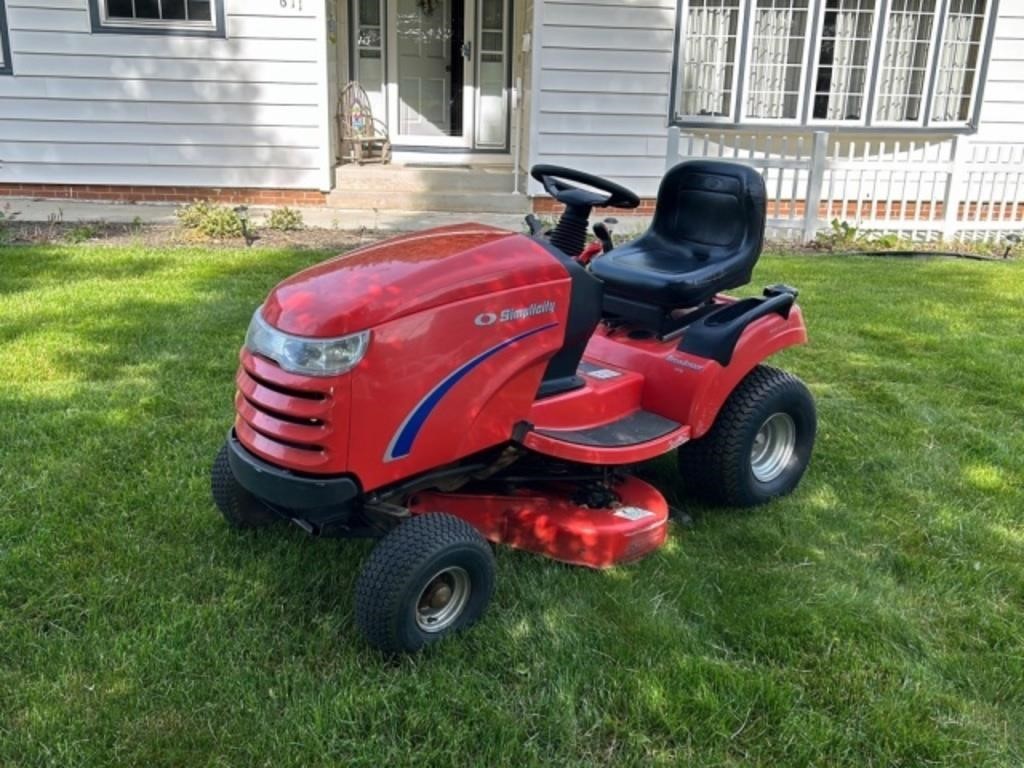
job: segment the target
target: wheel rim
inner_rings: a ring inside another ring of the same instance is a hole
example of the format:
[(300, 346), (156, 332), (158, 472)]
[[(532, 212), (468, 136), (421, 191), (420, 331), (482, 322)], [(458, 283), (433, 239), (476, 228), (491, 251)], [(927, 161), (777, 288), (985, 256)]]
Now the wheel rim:
[(787, 413), (779, 412), (768, 417), (762, 424), (756, 434), (751, 450), (751, 469), (755, 478), (762, 483), (772, 482), (781, 475), (789, 464), (794, 452), (796, 443), (796, 426), (791, 416)]
[(433, 576), (419, 595), (416, 606), (416, 622), (420, 630), (429, 633), (441, 632), (450, 627), (460, 617), (468, 602), (471, 589), (471, 582), (467, 571), (456, 566), (443, 569)]

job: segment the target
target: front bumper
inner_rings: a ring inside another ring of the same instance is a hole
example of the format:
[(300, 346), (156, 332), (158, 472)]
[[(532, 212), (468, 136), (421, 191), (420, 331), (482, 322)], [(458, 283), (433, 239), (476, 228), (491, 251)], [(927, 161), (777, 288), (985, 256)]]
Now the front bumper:
[(360, 496), (361, 491), (354, 479), (348, 476), (320, 477), (301, 476), (263, 461), (245, 448), (240, 442), (233, 428), (228, 435), (227, 442), (229, 463), (234, 477), (241, 486), (258, 498), (272, 505), (295, 511), (317, 510), (324, 511), (345, 507)]

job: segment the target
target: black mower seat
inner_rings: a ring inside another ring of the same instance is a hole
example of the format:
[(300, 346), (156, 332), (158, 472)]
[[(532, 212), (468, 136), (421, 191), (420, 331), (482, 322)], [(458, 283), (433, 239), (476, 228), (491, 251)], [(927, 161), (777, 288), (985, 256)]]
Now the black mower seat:
[(605, 283), (605, 293), (666, 308), (694, 307), (723, 290), (747, 284), (762, 249), (765, 224), (765, 186), (761, 174), (749, 167), (729, 162), (699, 160), (680, 163), (667, 173), (660, 186), (653, 221), (648, 231), (637, 240), (612, 250), (592, 262), (591, 272)]

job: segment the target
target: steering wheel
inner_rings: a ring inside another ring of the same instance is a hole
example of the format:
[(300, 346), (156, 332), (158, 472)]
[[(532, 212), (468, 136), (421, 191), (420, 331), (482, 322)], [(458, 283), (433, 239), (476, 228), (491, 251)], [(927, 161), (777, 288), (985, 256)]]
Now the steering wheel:
[[(573, 169), (551, 165), (535, 165), (531, 170), (531, 176), (544, 186), (545, 191), (555, 199), (569, 207), (611, 207), (625, 209), (634, 209), (640, 205), (640, 198), (632, 191), (620, 185), (603, 178)], [(589, 189), (584, 189), (574, 184), (582, 184), (608, 194), (601, 194)]]

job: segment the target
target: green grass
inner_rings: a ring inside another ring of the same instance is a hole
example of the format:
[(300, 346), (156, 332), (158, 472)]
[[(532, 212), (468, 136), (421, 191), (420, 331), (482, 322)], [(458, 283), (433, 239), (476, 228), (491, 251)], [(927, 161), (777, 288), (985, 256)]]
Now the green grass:
[[(509, 551), (499, 552), (499, 588), (487, 618), (476, 629), (416, 658), (388, 662), (362, 644), (353, 627), (351, 588), (368, 543), (312, 540), (294, 528), (240, 535), (224, 526), (208, 500), (208, 466), (231, 420), (234, 362), (249, 315), (275, 281), (320, 257), (306, 252), (35, 248), (0, 249), (0, 765), (477, 766), (748, 766), (1020, 766), (1024, 761), (1024, 336), (1024, 264), (769, 255), (759, 265), (755, 285), (783, 281), (799, 285), (812, 336), (810, 346), (785, 353), (778, 362), (807, 379), (819, 402), (820, 435), (810, 472), (795, 496), (752, 512), (689, 508), (695, 527), (673, 529), (668, 547), (638, 565), (597, 574)], [(644, 470), (673, 485), (671, 461)]]

